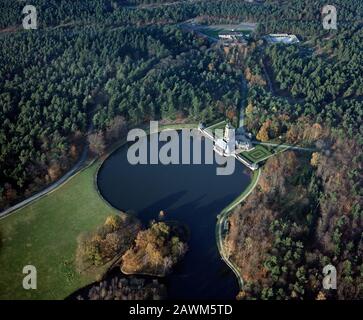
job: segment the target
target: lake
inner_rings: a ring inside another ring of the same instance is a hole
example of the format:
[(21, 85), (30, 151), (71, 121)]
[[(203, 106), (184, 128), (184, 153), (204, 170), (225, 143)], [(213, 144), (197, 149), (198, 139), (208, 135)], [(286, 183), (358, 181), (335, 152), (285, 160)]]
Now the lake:
[[(239, 291), (237, 279), (233, 273), (221, 259), (217, 247), (215, 234), (216, 218), (220, 211), (235, 199), (248, 185), (251, 179), (249, 170), (236, 160), (235, 165), (235, 170), (232, 175), (220, 176), (216, 174), (217, 163), (212, 164), (190, 165), (183, 164), (177, 165), (130, 165), (127, 159), (128, 146), (124, 145), (107, 158), (99, 170), (97, 182), (100, 193), (112, 206), (118, 209), (135, 213), (146, 227), (152, 219), (157, 220), (161, 209), (166, 213), (165, 221), (171, 220), (180, 222), (188, 227), (190, 232), (190, 238), (188, 242), (189, 249), (183, 260), (173, 269), (173, 273), (167, 276), (165, 280), (168, 290), (168, 298), (173, 299), (234, 299)], [(206, 144), (202, 141), (203, 149)], [(159, 148), (164, 144), (159, 143)]]

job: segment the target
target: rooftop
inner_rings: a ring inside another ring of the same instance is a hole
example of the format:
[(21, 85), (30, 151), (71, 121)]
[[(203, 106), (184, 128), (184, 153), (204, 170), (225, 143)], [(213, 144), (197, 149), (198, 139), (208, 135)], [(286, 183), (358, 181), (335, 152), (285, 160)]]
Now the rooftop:
[(284, 34), (270, 34), (264, 37), (269, 43), (282, 43), (287, 44), (298, 43), (299, 41), (299, 40), (296, 35), (283, 33)]

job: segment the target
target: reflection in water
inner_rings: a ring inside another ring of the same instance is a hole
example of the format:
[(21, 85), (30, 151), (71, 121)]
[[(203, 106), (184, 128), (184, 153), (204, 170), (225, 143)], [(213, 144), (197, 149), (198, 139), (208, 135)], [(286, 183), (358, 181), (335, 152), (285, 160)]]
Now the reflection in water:
[[(153, 219), (157, 219), (161, 210), (165, 213), (165, 220), (175, 220), (187, 225), (190, 231), (189, 250), (183, 261), (176, 266), (172, 274), (166, 277), (165, 281), (167, 285), (169, 298), (192, 299), (234, 299), (238, 292), (238, 283), (233, 273), (221, 259), (216, 244), (215, 233), (216, 217), (218, 213), (238, 196), (246, 188), (250, 181), (247, 169), (240, 163), (236, 161), (234, 174), (227, 176), (216, 176), (216, 170), (217, 164), (205, 165), (130, 165), (127, 160), (127, 146), (121, 148), (109, 157), (102, 166), (98, 175), (98, 186), (103, 197), (115, 207), (121, 210), (134, 212), (146, 226)], [(159, 147), (163, 146), (160, 142)]]

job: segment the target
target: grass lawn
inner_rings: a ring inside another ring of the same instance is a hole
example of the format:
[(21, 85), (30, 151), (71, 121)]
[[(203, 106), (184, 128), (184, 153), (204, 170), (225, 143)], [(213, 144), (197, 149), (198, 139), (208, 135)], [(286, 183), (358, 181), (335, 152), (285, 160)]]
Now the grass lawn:
[(223, 241), (224, 235), (224, 231), (222, 230), (224, 223), (228, 218), (233, 211), (232, 210), (246, 198), (254, 189), (257, 185), (261, 174), (261, 169), (259, 169), (255, 171), (254, 170), (251, 181), (249, 185), (240, 196), (237, 197), (234, 201), (221, 211), (221, 213), (217, 215), (216, 234), (216, 240), (219, 252), (222, 258), (235, 274), (238, 280), (239, 286), (242, 291), (243, 285), (243, 280), (241, 276), (241, 272), (237, 265), (232, 261), (229, 258), (225, 251), (225, 247)]
[[(0, 299), (63, 299), (77, 289), (93, 281), (95, 277), (76, 274), (74, 263), (77, 239), (80, 233), (94, 229), (104, 221), (106, 216), (116, 212), (101, 199), (94, 187), (94, 176), (100, 163), (97, 162), (77, 174), (70, 180), (52, 193), (0, 220), (0, 233), (2, 242), (0, 250)], [(23, 275), (22, 270), (24, 266), (30, 264), (37, 268), (37, 290), (24, 290), (22, 286)]]
[(223, 32), (225, 30), (221, 29), (214, 29), (206, 27), (207, 28), (204, 28), (200, 29), (200, 31), (208, 36), (215, 38), (219, 39), (218, 38), (219, 34)]
[(254, 149), (250, 151), (245, 151), (241, 153), (243, 157), (244, 157), (248, 160), (254, 163), (257, 163), (262, 161), (265, 160), (271, 156), (272, 156), (272, 153), (263, 146), (261, 145), (256, 145)]
[[(94, 281), (104, 270), (100, 269), (99, 274), (85, 275), (78, 274), (75, 269), (75, 256), (78, 236), (82, 233), (96, 229), (100, 225), (104, 223), (106, 216), (118, 212), (101, 199), (95, 188), (95, 175), (101, 161), (97, 161), (74, 176), (60, 187), (47, 195), (0, 220), (0, 299), (63, 299), (78, 289)], [(22, 281), (25, 275), (21, 273), (24, 266), (29, 264), (37, 267), (37, 290), (23, 290)], [(167, 125), (160, 125), (158, 129), (169, 129), (196, 128), (197, 124), (171, 124)], [(125, 138), (114, 146), (113, 151), (125, 143)]]
[(225, 214), (232, 211), (235, 207), (243, 201), (253, 190), (256, 187), (262, 172), (261, 168), (253, 172), (251, 177), (251, 181), (247, 188), (231, 203), (225, 208), (224, 208), (220, 214), (221, 215)]

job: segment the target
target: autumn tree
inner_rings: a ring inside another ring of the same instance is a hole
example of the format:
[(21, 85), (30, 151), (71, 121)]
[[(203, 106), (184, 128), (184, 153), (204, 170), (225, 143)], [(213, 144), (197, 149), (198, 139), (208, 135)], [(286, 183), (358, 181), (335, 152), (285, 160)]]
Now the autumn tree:
[(317, 167), (319, 163), (320, 155), (318, 152), (314, 152), (312, 155), (311, 160), (310, 162), (313, 167)]
[(111, 142), (116, 140), (122, 136), (127, 132), (127, 124), (125, 118), (122, 116), (116, 116), (109, 124), (106, 129), (106, 139)]
[(122, 265), (121, 270), (126, 273), (164, 275), (171, 271), (172, 266), (180, 260), (185, 254), (188, 246), (182, 241), (177, 233), (176, 229), (169, 226), (163, 222), (158, 223), (153, 223), (150, 228), (139, 232), (135, 241), (135, 245), (124, 254), (122, 258)]
[(98, 227), (96, 231), (88, 234), (82, 234), (78, 240), (78, 245), (76, 255), (76, 260), (77, 268), (80, 272), (99, 267), (112, 260), (122, 255), (132, 244), (140, 228), (140, 222), (133, 217), (121, 213), (120, 215), (116, 215), (108, 216), (102, 226)]
[(54, 181), (60, 177), (61, 173), (61, 167), (58, 161), (52, 161), (52, 162), (48, 169), (48, 174), (51, 181)]
[(95, 154), (100, 156), (104, 154), (106, 147), (104, 136), (105, 135), (101, 132), (97, 132), (97, 133), (90, 134), (88, 137), (89, 147), (91, 151)]
[(246, 116), (252, 115), (254, 110), (254, 108), (252, 102), (249, 102), (245, 110)]
[(269, 129), (271, 125), (271, 120), (268, 120), (264, 122), (259, 131), (256, 137), (259, 140), (263, 142), (265, 142), (269, 140)]

